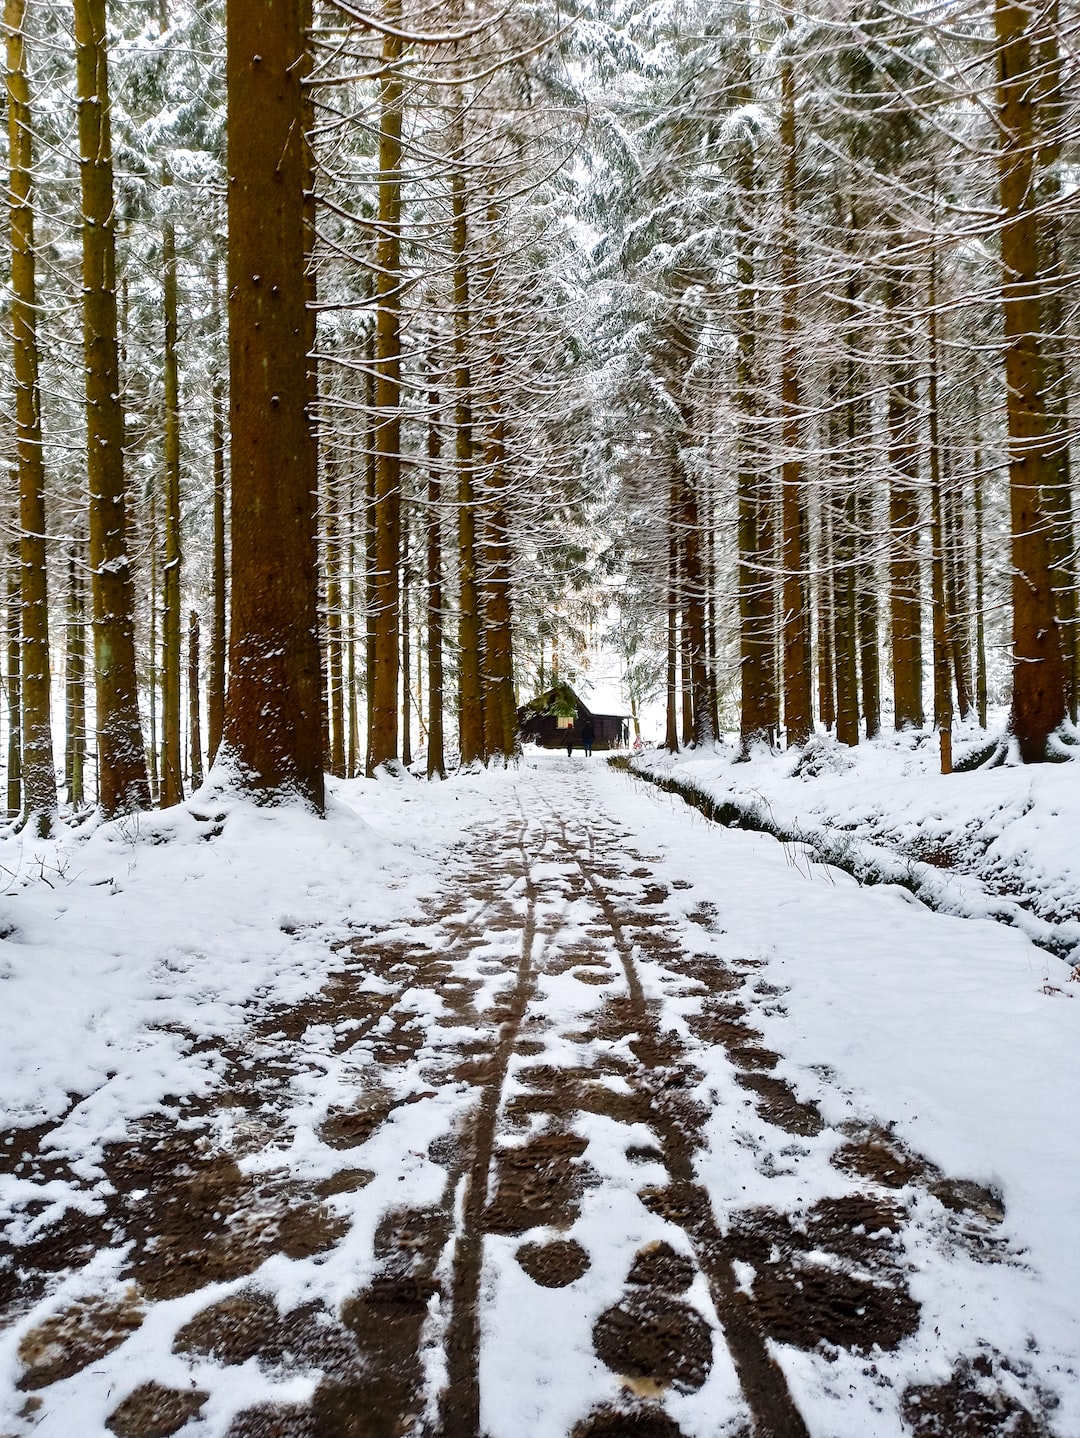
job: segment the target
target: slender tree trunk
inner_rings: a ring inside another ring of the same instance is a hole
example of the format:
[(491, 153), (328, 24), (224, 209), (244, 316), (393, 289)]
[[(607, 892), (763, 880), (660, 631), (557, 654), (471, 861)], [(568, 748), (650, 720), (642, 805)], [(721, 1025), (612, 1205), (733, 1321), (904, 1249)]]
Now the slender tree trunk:
[(127, 515), (124, 470), (124, 422), (119, 365), (115, 249), (115, 208), (109, 102), (105, 0), (73, 0), (82, 211), (83, 317), (86, 380), (87, 465), (98, 741), (99, 802), (107, 817), (148, 806), (150, 799), (145, 754), (139, 716), (134, 637), (134, 579), (127, 551)]
[(402, 763), (407, 766), (412, 763), (412, 666), (410, 593), (411, 579), (411, 539), (407, 511), (402, 516), (401, 572), (401, 684), (402, 722), (401, 727), (402, 749)]
[(148, 750), (149, 780), (152, 802), (158, 802), (160, 798), (158, 731), (158, 704), (159, 682), (158, 649), (158, 612), (159, 557), (157, 523), (157, 486), (152, 482), (150, 491), (149, 514), (149, 557), (150, 569), (148, 603), (149, 615), (147, 657), (147, 689), (149, 744)]
[(349, 535), (347, 553), (348, 618), (347, 669), (348, 699), (348, 738), (347, 777), (354, 778), (358, 775), (360, 763), (359, 706), (357, 664), (357, 643), (359, 586), (357, 577), (356, 542), (357, 490), (355, 472), (350, 466), (348, 511), (349, 519)]
[(949, 650), (955, 680), (958, 714), (965, 720), (972, 711), (972, 663), (969, 622), (969, 584), (966, 563), (960, 489), (952, 470), (949, 447), (942, 449), (942, 461), (946, 604)]
[(241, 783), (268, 801), (296, 797), (323, 811), (316, 498), (312, 490), (312, 435), (308, 413), (308, 321), (306, 311), (305, 185), (308, 175), (302, 84), (305, 67), (304, 6), (300, 0), (231, 0), (227, 8), (231, 462), (232, 478), (232, 595), (228, 690), (223, 740)]
[(679, 752), (677, 697), (677, 675), (679, 647), (677, 618), (679, 605), (678, 582), (678, 537), (676, 520), (678, 512), (677, 496), (673, 480), (669, 504), (668, 527), (667, 620), (666, 722), (664, 747), (671, 753)]
[(832, 530), (831, 508), (827, 496), (822, 500), (819, 535), (819, 551), (817, 563), (818, 672), (819, 712), (822, 724), (831, 733), (836, 723), (835, 657), (833, 644), (835, 607), (833, 592), (834, 554)]
[(893, 367), (887, 403), (887, 419), (889, 435), (890, 612), (895, 730), (923, 726), (922, 675), (922, 607), (919, 547), (921, 520), (918, 479), (919, 424), (914, 372), (906, 336), (908, 317), (900, 312), (900, 295), (908, 295), (909, 285), (890, 278), (885, 291), (890, 333), (895, 335)]
[[(369, 773), (382, 764), (397, 758), (399, 739), (401, 487), (401, 257), (400, 253), (403, 84), (400, 68), (402, 40), (388, 33), (383, 42), (380, 84), (380, 114), (377, 253), (376, 258), (375, 406), (374, 585), (374, 668), (368, 677), (371, 690), (369, 749)], [(396, 0), (387, 12), (391, 23), (401, 14)]]
[(477, 523), (474, 430), (469, 330), (471, 321), (467, 203), (464, 174), (458, 166), (451, 180), (453, 263), (455, 431), (458, 480), (458, 551), (459, 597), (458, 652), (459, 689), (459, 733), (461, 764), (468, 765), (483, 759), (484, 737), (480, 600), (477, 559)]
[(789, 747), (805, 744), (813, 731), (811, 625), (810, 602), (806, 572), (807, 552), (807, 521), (802, 462), (800, 456), (802, 422), (799, 371), (800, 360), (799, 321), (799, 260), (796, 237), (797, 211), (796, 92), (794, 70), (790, 54), (781, 60), (781, 138), (784, 227), (781, 249), (782, 301), (782, 358), (781, 365), (782, 451), (781, 484), (784, 723)]
[(679, 617), (679, 638), (678, 642), (680, 665), (681, 725), (681, 743), (684, 748), (692, 746), (694, 738), (694, 710), (691, 677), (691, 653), (685, 606), (681, 607)]
[(681, 579), (684, 638), (684, 706), (689, 699), (690, 727), (683, 741), (699, 747), (712, 747), (716, 737), (712, 722), (706, 649), (706, 584), (703, 554), (701, 513), (697, 490), (691, 475), (676, 461), (677, 482), (680, 494), (680, 513), (682, 574)]
[(943, 511), (938, 371), (939, 365), (937, 319), (936, 255), (931, 254), (928, 301), (928, 383), (929, 461), (931, 496), (931, 568), (934, 724), (939, 736), (941, 774), (952, 773), (952, 731), (953, 713), (950, 678), (949, 623), (946, 605), (945, 571), (946, 567)]
[(329, 771), (338, 778), (346, 775), (343, 648), (342, 641), (342, 606), (339, 480), (335, 470), (328, 465), (325, 498), (325, 560), (327, 604), (326, 627), (327, 666), (329, 689), (329, 715), (331, 734)]
[(441, 515), (442, 497), (441, 488), (442, 438), (439, 427), (440, 391), (433, 381), (428, 396), (429, 412), (427, 446), (428, 461), (426, 558), (427, 562), (427, 637), (429, 725), (427, 759), (427, 777), (444, 779), (446, 775), (444, 748), (443, 645), (444, 620), (443, 607)]
[(1040, 253), (1036, 187), (1037, 87), (1032, 80), (1032, 31), (1040, 16), (1021, 0), (996, 0), (994, 13), (998, 60), (998, 116), (1002, 134), (999, 151), (1002, 287), (1011, 534), (1013, 634), (1013, 695), (1010, 725), (1025, 764), (1046, 760), (1048, 739), (1066, 716), (1065, 672), (1059, 626), (1054, 603), (1050, 523), (1044, 498), (1054, 444), (1047, 417), (1043, 355), (1040, 333)]
[(86, 712), (86, 643), (85, 630), (86, 618), (83, 580), (74, 549), (69, 552), (69, 582), (66, 669), (66, 776), (68, 787), (68, 802), (74, 809), (85, 803)]
[(489, 759), (498, 756), (507, 764), (515, 757), (517, 744), (513, 681), (511, 605), (511, 558), (505, 500), (507, 455), (502, 417), (496, 413), (489, 430), (485, 456), (487, 473), (487, 520), (485, 542), (485, 689), (484, 696), (485, 750)]
[(12, 544), (8, 555), (6, 632), (7, 653), (8, 733), (7, 760), (7, 805), (9, 817), (17, 817), (22, 809), (22, 731), (20, 591), (17, 544)]
[(212, 621), (207, 689), (208, 749), (210, 763), (214, 761), (221, 742), (224, 716), (227, 634), (226, 483), (223, 387), (219, 379), (214, 381), (212, 392), (213, 494), (212, 499)]
[(57, 799), (51, 725), (51, 686), (46, 545), (45, 471), (43, 462), (36, 313), (37, 300), (32, 195), (33, 158), (29, 87), (26, 74), (23, 27), (26, 0), (6, 0), (8, 133), (10, 177), (11, 311), (19, 499), (22, 672), (22, 768), (24, 807), (29, 824), (39, 837), (48, 837), (54, 823)]
[[(878, 593), (876, 572), (872, 558), (864, 558), (857, 568), (858, 636), (865, 734), (868, 739), (877, 738), (881, 729), (881, 694)], [(872, 498), (868, 489), (861, 486), (857, 499), (858, 533), (865, 553), (869, 551), (875, 531)]]
[(374, 708), (375, 703), (376, 631), (376, 584), (377, 564), (376, 541), (376, 473), (374, 396), (375, 392), (371, 368), (374, 362), (374, 344), (372, 339), (368, 353), (368, 369), (365, 379), (365, 404), (367, 416), (365, 456), (365, 530), (365, 674), (367, 719), (365, 771), (370, 776), (374, 771), (372, 737), (375, 723)]
[(973, 496), (975, 555), (974, 559), (976, 632), (975, 667), (976, 708), (980, 727), (985, 730), (988, 724), (988, 682), (986, 652), (985, 613), (985, 529), (982, 437), (979, 426), (981, 413), (979, 389), (975, 386), (973, 401), (974, 431), (973, 466)]
[(204, 775), (202, 745), (200, 659), (201, 625), (198, 611), (192, 610), (189, 617), (188, 646), (189, 751), (190, 755), (190, 781), (193, 791), (203, 785)]
[(162, 639), (162, 736), (160, 805), (164, 808), (180, 803), (183, 798), (181, 746), (181, 635), (180, 590), (182, 555), (181, 547), (179, 374), (177, 352), (178, 292), (174, 226), (170, 219), (163, 226), (164, 314), (165, 334), (164, 357), (164, 402), (165, 406), (164, 479), (165, 504)]

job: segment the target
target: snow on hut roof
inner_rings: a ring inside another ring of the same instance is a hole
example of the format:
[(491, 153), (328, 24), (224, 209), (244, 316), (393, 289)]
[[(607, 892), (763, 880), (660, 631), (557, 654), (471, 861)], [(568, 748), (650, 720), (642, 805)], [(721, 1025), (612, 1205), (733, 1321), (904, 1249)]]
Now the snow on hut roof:
[(589, 711), (594, 714), (603, 714), (615, 717), (629, 717), (630, 708), (620, 689), (612, 684), (595, 684), (582, 680), (576, 690)]

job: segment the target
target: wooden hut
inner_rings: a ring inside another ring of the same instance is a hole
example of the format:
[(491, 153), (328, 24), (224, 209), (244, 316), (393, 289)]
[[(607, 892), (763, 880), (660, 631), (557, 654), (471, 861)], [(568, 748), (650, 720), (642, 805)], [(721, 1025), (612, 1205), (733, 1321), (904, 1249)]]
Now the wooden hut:
[(575, 747), (580, 747), (585, 721), (591, 720), (594, 730), (594, 747), (598, 750), (607, 750), (625, 746), (628, 741), (629, 716), (625, 714), (599, 713), (591, 711), (568, 684), (560, 684), (533, 699), (517, 710), (518, 732), (523, 743), (533, 743), (544, 748), (565, 748), (571, 734)]

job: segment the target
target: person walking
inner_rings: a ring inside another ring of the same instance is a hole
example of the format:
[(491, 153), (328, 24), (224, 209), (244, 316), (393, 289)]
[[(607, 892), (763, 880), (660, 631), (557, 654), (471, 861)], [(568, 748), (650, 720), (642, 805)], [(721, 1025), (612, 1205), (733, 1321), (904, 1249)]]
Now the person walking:
[(592, 720), (587, 718), (584, 722), (582, 729), (582, 744), (586, 757), (591, 757), (595, 738), (595, 727)]
[(565, 732), (566, 736), (567, 757), (572, 757), (574, 734), (572, 723), (567, 728)]

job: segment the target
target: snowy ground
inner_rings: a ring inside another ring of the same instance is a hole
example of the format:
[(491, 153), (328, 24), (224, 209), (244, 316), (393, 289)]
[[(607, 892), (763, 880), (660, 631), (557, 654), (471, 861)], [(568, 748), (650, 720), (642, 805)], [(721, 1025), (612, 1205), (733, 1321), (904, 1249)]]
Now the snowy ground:
[[(0, 904), (0, 1221), (0, 1435), (284, 1438), (406, 1431), (513, 1438), (740, 1435), (1080, 1434), (1080, 1252), (1073, 1221), (1080, 1169), (1080, 1010), (1068, 966), (1002, 923), (930, 912), (896, 884), (865, 888), (795, 845), (711, 825), (672, 797), (584, 757), (536, 755), (513, 774), (484, 774), (433, 787), (408, 780), (338, 784), (327, 822), (202, 795), (182, 809), (38, 844), (7, 837), (0, 849), (9, 884)], [(694, 782), (751, 784), (809, 824), (866, 823), (866, 841), (953, 840), (982, 829), (1033, 890), (1052, 892), (1056, 921), (1078, 906), (1075, 765), (936, 780), (917, 772), (884, 774), (864, 780), (825, 767), (816, 780), (699, 758)]]
[[(758, 752), (750, 763), (737, 762), (737, 745), (729, 740), (707, 753), (650, 750), (633, 761), (642, 772), (699, 790), (720, 803), (730, 802), (775, 832), (802, 837), (823, 856), (872, 880), (891, 879), (915, 890), (937, 909), (964, 915), (994, 917), (1013, 925), (1062, 956), (1080, 950), (1080, 760), (1024, 768), (1016, 763), (941, 776), (935, 736), (910, 732), (849, 749), (823, 734), (795, 754)], [(957, 736), (957, 759), (985, 747), (985, 733), (975, 730)]]

